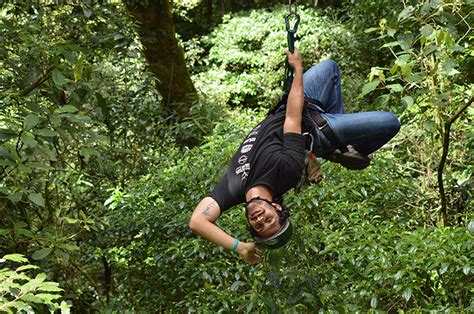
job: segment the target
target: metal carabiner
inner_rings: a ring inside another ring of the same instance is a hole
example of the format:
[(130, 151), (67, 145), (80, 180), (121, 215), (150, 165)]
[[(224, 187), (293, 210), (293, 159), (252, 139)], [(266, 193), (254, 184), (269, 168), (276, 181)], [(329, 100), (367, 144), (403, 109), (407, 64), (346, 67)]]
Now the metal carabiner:
[[(300, 16), (296, 12), (292, 12), (285, 17), (285, 23), (287, 32), (296, 33), (298, 26), (300, 22)], [(294, 24), (292, 29), (290, 26), (290, 18), (294, 16), (296, 19), (295, 24)]]

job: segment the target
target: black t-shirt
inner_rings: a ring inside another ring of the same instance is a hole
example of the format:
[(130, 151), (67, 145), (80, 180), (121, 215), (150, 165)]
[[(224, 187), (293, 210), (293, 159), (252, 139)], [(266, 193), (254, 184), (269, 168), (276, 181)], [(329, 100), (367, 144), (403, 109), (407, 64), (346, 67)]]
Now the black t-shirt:
[(232, 159), (229, 167), (221, 180), (209, 195), (219, 204), (221, 212), (246, 201), (245, 196), (248, 190), (257, 185), (266, 185), (273, 193), (274, 197), (282, 196), (286, 192), (298, 184), (304, 167), (305, 151), (305, 139), (303, 135), (295, 133), (283, 133), (283, 125), (285, 118), (285, 110), (270, 115), (255, 127), (247, 136)]

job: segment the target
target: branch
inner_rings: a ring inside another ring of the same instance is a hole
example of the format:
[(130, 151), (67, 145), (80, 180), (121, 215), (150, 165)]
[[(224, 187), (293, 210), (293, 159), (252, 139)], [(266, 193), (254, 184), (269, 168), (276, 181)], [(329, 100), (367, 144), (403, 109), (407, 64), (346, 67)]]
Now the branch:
[(31, 85), (20, 92), (20, 96), (25, 96), (29, 94), (32, 91), (41, 85), (47, 80), (50, 78), (50, 75), (54, 68), (54, 66), (52, 66), (36, 81), (33, 83)]
[(441, 199), (441, 208), (444, 226), (446, 226), (448, 217), (447, 208), (447, 203), (444, 186), (443, 179), (443, 173), (446, 162), (449, 149), (449, 143), (450, 130), (451, 126), (468, 107), (473, 103), (473, 99), (471, 97), (470, 101), (466, 102), (464, 106), (459, 109), (445, 124), (445, 130), (443, 140), (443, 150), (441, 159), (438, 167), (437, 174), (439, 191)]

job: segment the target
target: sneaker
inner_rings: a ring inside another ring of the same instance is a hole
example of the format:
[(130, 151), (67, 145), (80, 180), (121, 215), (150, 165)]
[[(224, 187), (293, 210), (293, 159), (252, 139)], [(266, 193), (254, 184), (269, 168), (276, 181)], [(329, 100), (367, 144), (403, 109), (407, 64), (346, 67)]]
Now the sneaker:
[(338, 150), (332, 153), (327, 156), (322, 157), (330, 161), (341, 164), (342, 166), (351, 170), (360, 170), (364, 169), (368, 167), (372, 159), (371, 155), (367, 156), (362, 154), (355, 150), (352, 146), (348, 145), (348, 151), (343, 153)]

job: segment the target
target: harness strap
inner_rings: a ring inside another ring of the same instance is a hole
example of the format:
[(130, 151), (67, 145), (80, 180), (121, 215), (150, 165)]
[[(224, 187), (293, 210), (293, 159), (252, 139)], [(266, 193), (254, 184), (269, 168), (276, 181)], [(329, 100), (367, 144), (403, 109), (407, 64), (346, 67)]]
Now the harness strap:
[[(328, 122), (321, 114), (318, 110), (314, 110), (314, 114), (312, 114), (311, 119), (315, 122), (318, 129), (323, 132), (323, 133), (333, 146), (337, 149), (342, 153), (347, 152), (348, 150), (347, 146), (342, 143), (334, 132), (331, 128)], [(305, 105), (317, 105), (320, 101), (313, 99), (305, 98)]]

